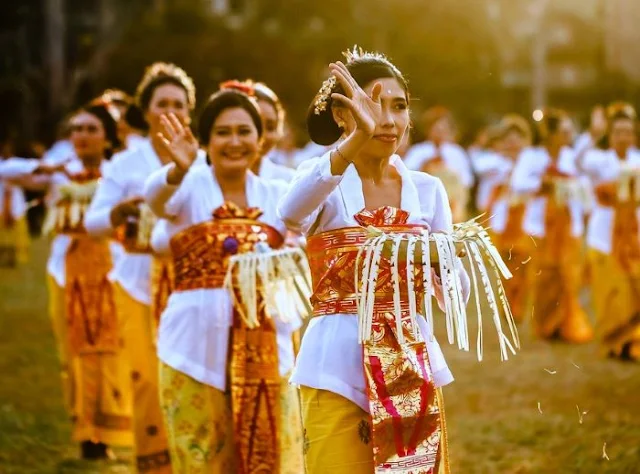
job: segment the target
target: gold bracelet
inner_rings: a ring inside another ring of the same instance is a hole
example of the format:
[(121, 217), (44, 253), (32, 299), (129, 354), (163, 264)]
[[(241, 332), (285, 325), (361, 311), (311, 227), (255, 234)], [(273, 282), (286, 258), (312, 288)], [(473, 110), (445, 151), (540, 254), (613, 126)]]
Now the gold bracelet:
[(339, 148), (339, 146), (337, 146), (334, 150), (338, 155), (344, 161), (349, 164), (349, 165), (353, 163), (353, 162), (347, 159), (346, 158), (342, 153)]

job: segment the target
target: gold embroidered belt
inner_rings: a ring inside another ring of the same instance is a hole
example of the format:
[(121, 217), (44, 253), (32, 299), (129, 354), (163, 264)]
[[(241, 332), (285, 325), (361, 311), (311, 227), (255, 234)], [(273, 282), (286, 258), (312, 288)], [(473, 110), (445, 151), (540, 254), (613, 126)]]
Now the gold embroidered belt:
[(175, 291), (181, 291), (206, 288), (219, 288), (223, 286), (229, 258), (234, 254), (252, 251), (257, 243), (262, 242), (268, 243), (273, 249), (282, 245), (284, 237), (274, 228), (256, 220), (237, 218), (231, 219), (217, 219), (192, 226), (176, 234), (170, 241), (170, 245), (174, 260)]

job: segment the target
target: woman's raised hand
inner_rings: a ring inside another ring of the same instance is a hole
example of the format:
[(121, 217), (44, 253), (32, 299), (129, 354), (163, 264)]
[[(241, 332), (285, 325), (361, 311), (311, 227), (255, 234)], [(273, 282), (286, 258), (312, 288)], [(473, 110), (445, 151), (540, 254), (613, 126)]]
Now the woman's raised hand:
[(186, 173), (192, 164), (196, 160), (199, 147), (198, 142), (188, 126), (183, 125), (176, 115), (170, 114), (161, 116), (161, 120), (162, 132), (158, 134), (158, 137), (168, 155), (175, 164), (176, 168), (183, 174)]
[(382, 113), (382, 108), (380, 102), (380, 95), (382, 88), (381, 83), (376, 83), (373, 88), (371, 96), (367, 95), (363, 89), (357, 83), (345, 65), (341, 62), (330, 64), (330, 70), (344, 91), (344, 95), (339, 93), (333, 93), (330, 98), (350, 110), (356, 123), (356, 130), (366, 134), (369, 137), (373, 136), (377, 124), (381, 121)]

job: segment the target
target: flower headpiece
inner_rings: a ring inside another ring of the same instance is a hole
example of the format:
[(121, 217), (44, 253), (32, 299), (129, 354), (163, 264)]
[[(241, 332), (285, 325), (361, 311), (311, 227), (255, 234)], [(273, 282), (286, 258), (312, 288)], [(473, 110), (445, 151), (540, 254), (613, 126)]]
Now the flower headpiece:
[[(343, 52), (342, 54), (345, 59), (347, 65), (358, 62), (373, 61), (383, 63), (389, 67), (400, 76), (402, 75), (395, 65), (393, 65), (387, 57), (381, 53), (364, 51), (361, 47), (354, 45), (352, 49)], [(317, 95), (314, 104), (314, 113), (318, 115), (327, 109), (328, 101), (336, 86), (337, 82), (335, 76), (331, 75), (328, 79), (324, 81)]]
[(123, 105), (128, 106), (132, 101), (131, 97), (123, 91), (116, 89), (106, 89), (101, 95), (90, 102), (90, 106), (100, 106), (105, 107), (116, 123), (120, 120), (122, 114), (121, 113), (117, 105)]
[(632, 105), (626, 102), (620, 101), (611, 103), (606, 110), (606, 115), (609, 120), (616, 116), (623, 115), (633, 120), (635, 120), (637, 117), (636, 111)]
[(196, 99), (195, 94), (195, 86), (192, 80), (183, 69), (173, 64), (161, 62), (157, 62), (147, 68), (143, 77), (136, 90), (136, 103), (141, 108), (140, 100), (145, 90), (155, 81), (162, 77), (166, 77), (171, 78), (179, 83), (185, 90), (187, 94), (187, 102), (190, 109), (194, 108)]
[(235, 90), (243, 93), (251, 97), (255, 97), (255, 89), (252, 81), (227, 80), (219, 85), (220, 90)]

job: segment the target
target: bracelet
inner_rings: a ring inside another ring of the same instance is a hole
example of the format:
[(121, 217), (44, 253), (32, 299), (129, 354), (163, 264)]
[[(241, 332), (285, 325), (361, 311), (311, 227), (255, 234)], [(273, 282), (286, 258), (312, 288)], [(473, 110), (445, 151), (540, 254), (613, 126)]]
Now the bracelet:
[(346, 158), (342, 153), (339, 148), (340, 147), (336, 147), (334, 150), (341, 159), (350, 165), (350, 164), (354, 163)]

